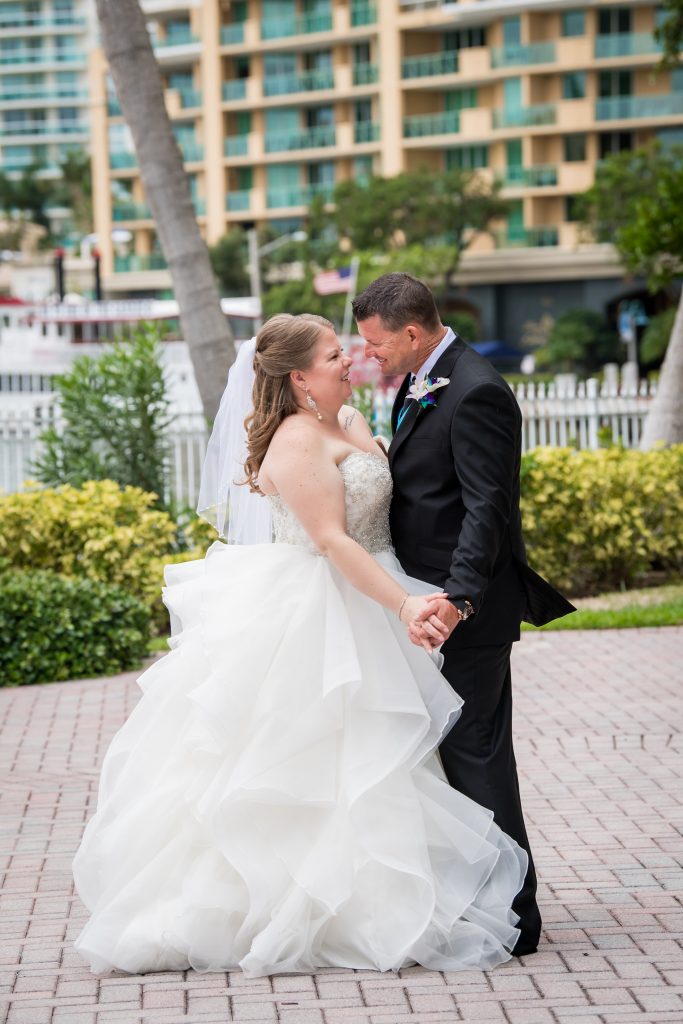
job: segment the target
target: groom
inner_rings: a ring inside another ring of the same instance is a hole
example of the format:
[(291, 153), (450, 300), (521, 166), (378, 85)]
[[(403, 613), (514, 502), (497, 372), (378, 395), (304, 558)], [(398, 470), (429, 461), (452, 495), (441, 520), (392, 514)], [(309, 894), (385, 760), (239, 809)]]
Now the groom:
[[(520, 494), (521, 414), (511, 390), (492, 366), (441, 323), (432, 293), (422, 282), (403, 272), (381, 275), (353, 301), (353, 311), (369, 357), (375, 357), (385, 375), (406, 374), (392, 411), (393, 439), (388, 452), (393, 479), (391, 530), (396, 553), (406, 573), (442, 588), (448, 595), (435, 610), (451, 631), (443, 646), (443, 673), (465, 702), (459, 721), (441, 745), (440, 755), (449, 784), (492, 811), (497, 825), (529, 853), (529, 866), (523, 887), (513, 903), (521, 932), (513, 954), (523, 955), (536, 952), (542, 924), (536, 898), (536, 876), (523, 818), (512, 740), (512, 712), (510, 658), (512, 642), (519, 639), (521, 619), (540, 625), (574, 610), (572, 605), (528, 567), (521, 530)], [(412, 628), (415, 639), (428, 634), (429, 621)]]

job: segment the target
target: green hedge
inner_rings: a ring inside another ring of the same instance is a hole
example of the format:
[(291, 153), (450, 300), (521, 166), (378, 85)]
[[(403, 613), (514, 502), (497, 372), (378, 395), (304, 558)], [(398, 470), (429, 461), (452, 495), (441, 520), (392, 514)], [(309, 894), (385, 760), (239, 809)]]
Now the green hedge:
[(5, 571), (0, 573), (0, 686), (16, 686), (111, 674), (136, 667), (148, 651), (150, 612), (145, 605), (122, 588), (87, 579), (67, 579), (46, 571), (25, 572)]
[(646, 452), (617, 448), (583, 451), (565, 448), (538, 448), (524, 455), (522, 462), (522, 520), (530, 565), (556, 585), (573, 595), (632, 585), (654, 571), (672, 577), (683, 571), (683, 445)]

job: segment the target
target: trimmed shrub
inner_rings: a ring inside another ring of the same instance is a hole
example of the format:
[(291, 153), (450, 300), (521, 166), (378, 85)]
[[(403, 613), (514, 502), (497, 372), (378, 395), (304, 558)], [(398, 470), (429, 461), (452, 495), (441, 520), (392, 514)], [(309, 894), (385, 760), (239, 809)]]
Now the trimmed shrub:
[(47, 569), (63, 576), (84, 578), (122, 586), (132, 595), (151, 605), (163, 583), (159, 569), (160, 561), (166, 560), (173, 549), (176, 535), (176, 525), (167, 513), (152, 508), (155, 498), (153, 494), (131, 486), (122, 488), (114, 481), (88, 481), (79, 489), (68, 485), (52, 489), (32, 490), (0, 498), (0, 558), (6, 559), (12, 568), (20, 570)]
[(593, 451), (577, 451), (566, 448), (538, 448), (524, 455), (522, 462), (522, 519), (529, 560), (535, 569), (559, 587), (575, 595), (597, 590), (630, 585), (653, 570), (673, 575), (683, 570), (683, 445), (643, 452), (615, 447)]
[(148, 651), (150, 610), (122, 588), (86, 579), (66, 579), (48, 571), (12, 572), (0, 573), (0, 686), (16, 686), (111, 674), (136, 667)]

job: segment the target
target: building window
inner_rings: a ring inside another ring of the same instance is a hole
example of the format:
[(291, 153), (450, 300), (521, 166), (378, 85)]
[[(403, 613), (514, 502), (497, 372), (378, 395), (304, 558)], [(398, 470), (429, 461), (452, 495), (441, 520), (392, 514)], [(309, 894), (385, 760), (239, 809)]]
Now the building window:
[(574, 10), (562, 12), (562, 16), (561, 29), (563, 37), (573, 37), (585, 35), (585, 12), (581, 10)]
[(580, 207), (581, 203), (581, 197), (576, 195), (565, 196), (565, 221), (569, 223), (579, 221), (581, 218), (581, 211)]
[(587, 77), (586, 72), (568, 72), (563, 75), (563, 99), (574, 99), (585, 98), (586, 94), (586, 85)]
[(487, 167), (489, 162), (489, 155), (488, 146), (484, 145), (475, 145), (445, 150), (445, 166), (447, 171), (456, 169), (459, 170), (472, 170), (478, 168)]
[(598, 35), (626, 34), (631, 32), (631, 10), (627, 8), (604, 8), (598, 11)]
[(599, 158), (603, 159), (614, 153), (629, 151), (633, 150), (633, 138), (631, 132), (610, 132), (606, 133), (601, 133), (599, 137)]
[(482, 26), (445, 32), (443, 39), (443, 50), (449, 52), (456, 50), (477, 47), (482, 47), (486, 45), (486, 29)]
[(373, 175), (373, 160), (372, 156), (364, 156), (354, 157), (352, 177), (358, 184), (366, 184)]
[(570, 134), (564, 136), (564, 162), (582, 162), (586, 160), (586, 134)]

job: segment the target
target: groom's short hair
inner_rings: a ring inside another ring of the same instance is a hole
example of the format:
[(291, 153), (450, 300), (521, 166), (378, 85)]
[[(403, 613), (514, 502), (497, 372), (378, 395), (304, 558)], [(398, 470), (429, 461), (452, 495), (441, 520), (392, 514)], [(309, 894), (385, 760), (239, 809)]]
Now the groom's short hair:
[(363, 321), (374, 315), (378, 315), (388, 330), (397, 331), (410, 323), (416, 323), (432, 331), (440, 325), (440, 317), (432, 292), (423, 282), (407, 273), (394, 272), (385, 274), (377, 278), (356, 297), (352, 305), (353, 311), (356, 321)]

